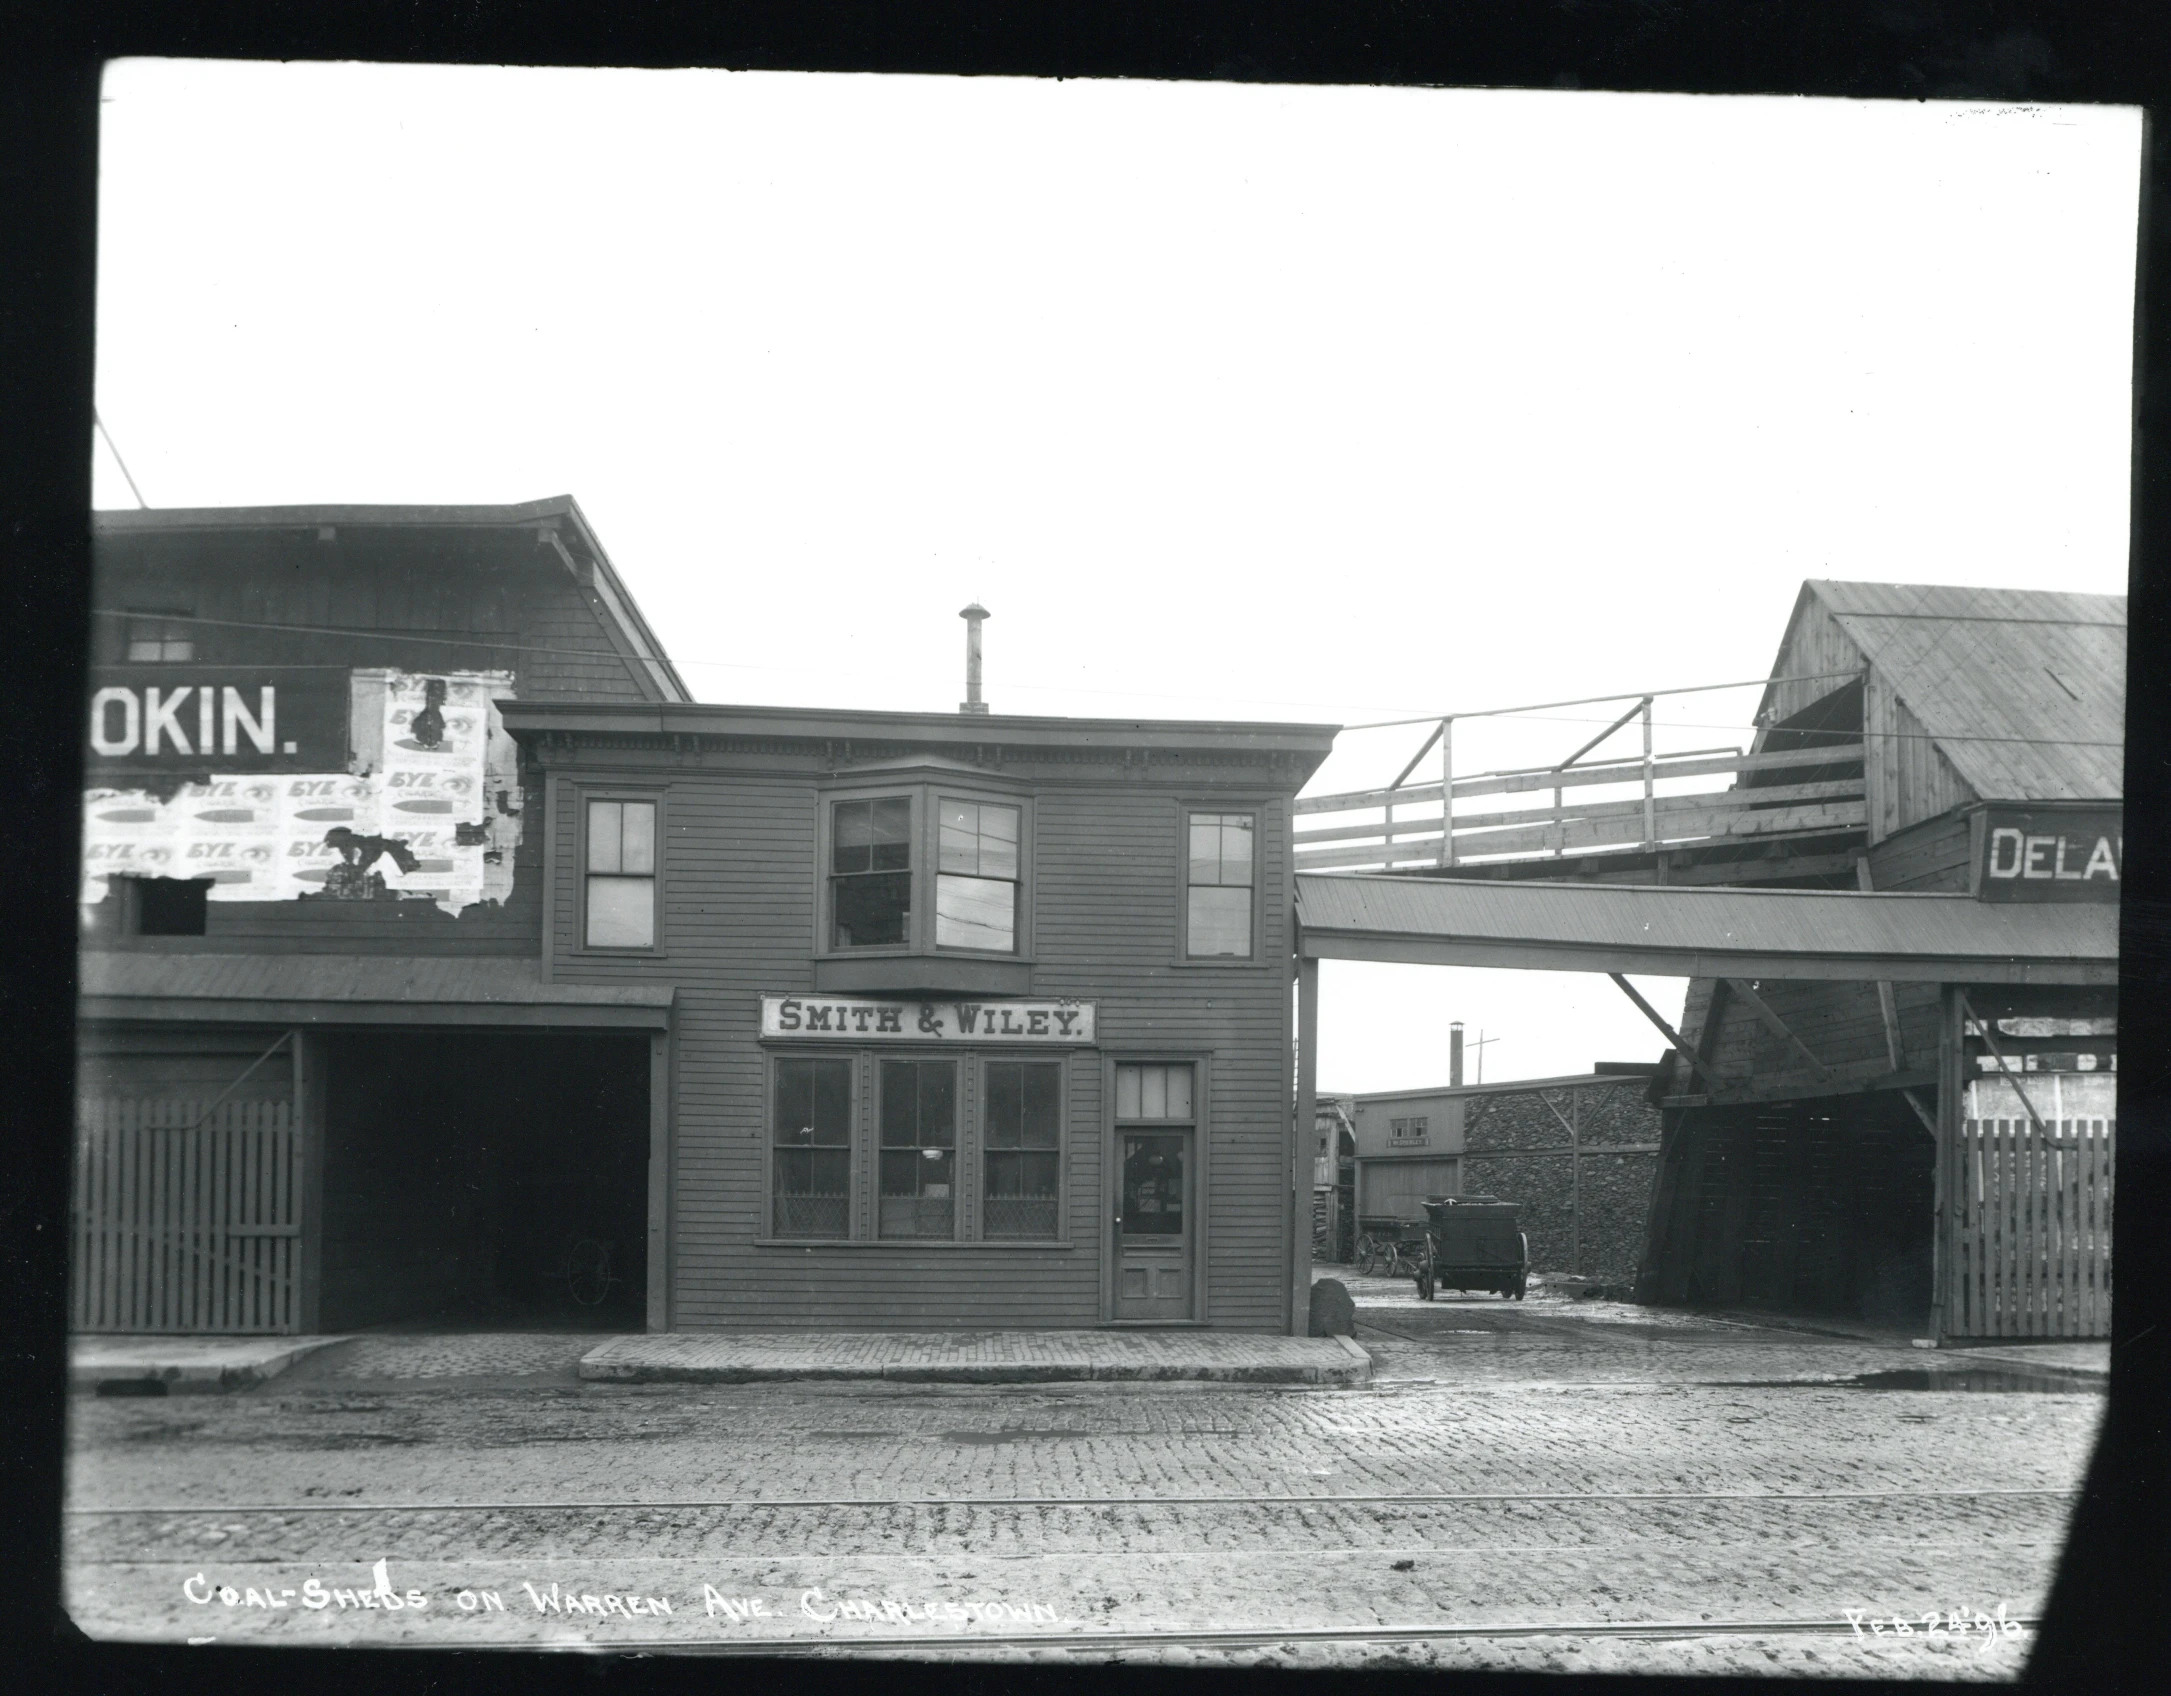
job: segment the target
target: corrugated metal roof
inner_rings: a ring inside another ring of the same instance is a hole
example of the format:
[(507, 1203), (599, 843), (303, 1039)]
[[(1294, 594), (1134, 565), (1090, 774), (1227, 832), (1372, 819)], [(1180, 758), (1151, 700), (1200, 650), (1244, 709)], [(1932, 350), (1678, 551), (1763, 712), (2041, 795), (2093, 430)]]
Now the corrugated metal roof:
[(1971, 788), (1986, 800), (2100, 799), (2122, 796), (2127, 630), (2126, 597), (2057, 592), (1811, 580), (1804, 588), (1818, 598), (1918, 719)]
[(591, 985), (542, 982), (536, 962), (524, 959), (339, 955), (246, 955), (86, 950), (79, 958), (79, 993), (85, 997), (213, 1000), (398, 1002), (420, 1004), (669, 1007), (676, 991), (669, 985)]
[(1854, 980), (2024, 982), (2114, 981), (2119, 942), (2116, 905), (1990, 905), (1962, 895), (1857, 893), (1696, 886), (1670, 887), (1311, 874), (1296, 878), (1306, 955), (1668, 975), (1806, 977)]

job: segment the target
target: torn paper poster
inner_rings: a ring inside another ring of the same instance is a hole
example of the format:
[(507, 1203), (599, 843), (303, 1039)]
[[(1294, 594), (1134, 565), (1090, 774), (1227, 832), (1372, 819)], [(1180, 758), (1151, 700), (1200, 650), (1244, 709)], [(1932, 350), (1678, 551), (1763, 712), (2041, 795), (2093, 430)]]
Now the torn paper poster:
[(509, 897), (521, 827), (517, 750), (491, 700), (514, 692), (507, 672), (410, 673), (381, 670), (353, 672), (350, 682), (350, 771), (300, 774), (220, 775), (181, 785), (168, 800), (146, 791), (94, 790), (85, 793), (84, 903), (100, 902), (113, 875), (210, 879), (212, 901), (425, 898), (450, 911)]

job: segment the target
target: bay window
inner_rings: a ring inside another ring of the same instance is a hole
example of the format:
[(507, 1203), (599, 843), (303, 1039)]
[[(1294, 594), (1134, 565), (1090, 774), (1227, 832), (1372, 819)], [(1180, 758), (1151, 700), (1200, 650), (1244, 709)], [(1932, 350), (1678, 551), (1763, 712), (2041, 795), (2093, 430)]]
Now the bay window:
[(930, 783), (872, 795), (832, 794), (825, 798), (821, 854), (824, 897), (817, 952), (831, 957), (862, 953), (1016, 955), (1026, 953), (1031, 810), (1028, 801), (984, 798)]

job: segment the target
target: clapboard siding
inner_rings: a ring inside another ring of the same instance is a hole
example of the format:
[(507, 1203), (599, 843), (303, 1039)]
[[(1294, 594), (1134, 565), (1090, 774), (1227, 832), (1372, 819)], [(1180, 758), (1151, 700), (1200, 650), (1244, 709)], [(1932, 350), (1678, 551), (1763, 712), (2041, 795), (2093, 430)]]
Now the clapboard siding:
[[(561, 982), (666, 981), (679, 987), (674, 1033), (671, 1323), (675, 1328), (1089, 1326), (1102, 1322), (1106, 1125), (1103, 1068), (1110, 1056), (1201, 1054), (1206, 1068), (1206, 1321), (1218, 1327), (1278, 1332), (1287, 1328), (1288, 998), (1287, 798), (1266, 784), (1212, 804), (1258, 806), (1262, 815), (1257, 963), (1235, 967), (1187, 967), (1181, 959), (1181, 815), (1186, 802), (1229, 781), (1221, 771), (1172, 773), (1166, 783), (1096, 777), (1073, 761), (1023, 785), (1034, 798), (1030, 927), (1034, 996), (1088, 999), (1097, 1005), (1098, 1047), (1068, 1051), (1065, 1244), (791, 1246), (763, 1244), (766, 1054), (759, 1042), (760, 996), (814, 989), (820, 767), (807, 757), (796, 771), (690, 768), (662, 750), (582, 750), (554, 767), (550, 973)], [(667, 811), (660, 957), (589, 955), (577, 946), (577, 799), (583, 785), (663, 787)], [(1018, 780), (1015, 762), (992, 781)]]
[(1920, 822), (1879, 842), (1868, 853), (1873, 888), (1880, 891), (1968, 893), (1971, 886), (1971, 839), (1969, 821), (1964, 814), (1952, 814)]
[[(1764, 980), (1757, 993), (1820, 1062), (1835, 1070), (1851, 1067), (1888, 1068), (1889, 1056), (1882, 1013), (1874, 983)], [(1739, 998), (1727, 997), (1715, 1048), (1710, 1051), (1715, 1070), (1730, 1083), (1756, 1083), (1765, 1092), (1776, 1088), (1784, 1077), (1798, 1084), (1814, 1083), (1793, 1047), (1767, 1028)], [(1933, 1065), (1939, 1039), (1937, 986), (1905, 983), (1893, 986), (1903, 1045), (1910, 1069)], [(1683, 1034), (1693, 1046), (1703, 1042), (1711, 997), (1710, 980), (1693, 981), (1684, 1010)]]
[(1875, 844), (1896, 833), (1959, 808), (1978, 798), (1939, 748), (1925, 726), (1877, 670), (1870, 671), (1864, 696), (1865, 774), (1870, 843)]
[[(554, 551), (537, 545), (530, 528), (486, 535), (350, 528), (325, 545), (309, 529), (231, 530), (99, 535), (94, 567), (99, 605), (181, 610), (205, 622), (193, 632), (199, 663), (391, 666), (408, 670), (503, 669), (514, 671), (524, 699), (577, 697), (641, 701), (646, 693), (606, 631), (603, 612)], [(125, 626), (120, 619), (99, 619), (94, 634), (94, 661), (117, 664), (125, 655)], [(289, 626), (273, 633), (249, 626)]]

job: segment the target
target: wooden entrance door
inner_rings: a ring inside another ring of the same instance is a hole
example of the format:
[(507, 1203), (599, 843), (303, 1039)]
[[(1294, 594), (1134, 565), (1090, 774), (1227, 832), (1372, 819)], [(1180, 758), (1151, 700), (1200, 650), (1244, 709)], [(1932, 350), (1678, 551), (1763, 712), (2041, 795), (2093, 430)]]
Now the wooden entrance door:
[(1185, 1129), (1123, 1130), (1118, 1135), (1118, 1214), (1116, 1219), (1115, 1318), (1182, 1320), (1192, 1317), (1193, 1249), (1196, 1238), (1192, 1131)]
[[(2117, 1079), (2107, 1073), (2038, 1073), (1973, 1079), (1967, 1085), (1950, 1175), (1950, 1221), (1945, 1330), (1951, 1337), (2108, 1337), (2111, 1306), (2111, 1215)], [(2026, 1089), (2036, 1117), (2031, 1119), (2015, 1085)]]
[(106, 1099), (80, 1101), (71, 1221), (70, 1322), (76, 1331), (118, 1333), (293, 1333), (299, 1330), (300, 1172), (296, 1134), (289, 1102), (225, 1102), (207, 1113), (198, 1101)]

